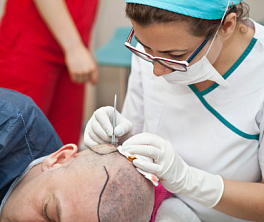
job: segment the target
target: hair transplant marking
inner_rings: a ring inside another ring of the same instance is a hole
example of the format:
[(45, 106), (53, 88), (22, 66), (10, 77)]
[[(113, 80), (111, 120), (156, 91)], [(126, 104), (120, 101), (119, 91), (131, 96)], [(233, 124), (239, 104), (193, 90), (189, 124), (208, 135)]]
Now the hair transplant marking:
[[(100, 222), (99, 211), (101, 201), (102, 195), (106, 187), (109, 180), (109, 174), (105, 166), (103, 166), (105, 170), (107, 177), (106, 181), (101, 192), (99, 196), (99, 199), (97, 211), (98, 221)], [(100, 154), (99, 152), (98, 154)], [(102, 153), (101, 155), (103, 155)]]

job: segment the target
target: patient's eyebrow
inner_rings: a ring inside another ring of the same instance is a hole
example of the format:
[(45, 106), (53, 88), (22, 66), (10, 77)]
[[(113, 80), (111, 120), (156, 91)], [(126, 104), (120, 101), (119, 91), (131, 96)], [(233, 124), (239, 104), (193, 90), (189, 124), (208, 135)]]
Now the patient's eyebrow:
[(109, 180), (109, 174), (105, 166), (103, 166), (105, 170), (107, 177), (106, 181), (101, 192), (99, 196), (99, 199), (97, 211), (98, 221), (100, 222), (99, 211), (101, 201), (102, 195), (106, 187)]

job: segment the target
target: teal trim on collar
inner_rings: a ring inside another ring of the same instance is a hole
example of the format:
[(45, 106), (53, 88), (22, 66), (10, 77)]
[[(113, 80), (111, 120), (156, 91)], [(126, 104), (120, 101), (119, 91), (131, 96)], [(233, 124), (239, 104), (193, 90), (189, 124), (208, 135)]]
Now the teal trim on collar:
[(196, 95), (202, 103), (208, 110), (209, 111), (220, 121), (228, 128), (235, 133), (242, 137), (247, 139), (258, 140), (259, 138), (259, 134), (253, 134), (253, 135), (245, 133), (240, 130), (234, 126), (230, 123), (216, 111), (213, 107), (209, 105), (205, 99), (203, 97), (200, 92), (196, 89), (194, 85), (189, 85), (189, 86), (191, 89)]
[[(244, 52), (240, 57), (233, 65), (223, 76), (224, 79), (227, 79), (234, 71), (243, 61), (248, 55), (250, 53), (254, 46), (257, 41), (257, 39), (255, 38), (253, 38), (248, 46)], [(203, 96), (209, 93), (219, 86), (219, 84), (215, 83), (213, 85), (203, 91), (199, 92), (202, 96)]]

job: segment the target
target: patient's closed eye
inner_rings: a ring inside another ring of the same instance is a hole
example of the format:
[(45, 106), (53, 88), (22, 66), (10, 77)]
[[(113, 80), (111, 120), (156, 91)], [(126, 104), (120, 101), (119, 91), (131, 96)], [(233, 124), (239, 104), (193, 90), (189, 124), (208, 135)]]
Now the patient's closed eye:
[(50, 220), (47, 214), (47, 203), (44, 203), (42, 211), (42, 214), (44, 218), (46, 221), (50, 221)]
[(47, 210), (48, 208), (48, 202), (49, 204), (48, 200), (45, 204), (44, 202), (42, 213), (45, 220), (49, 222), (57, 222), (53, 220), (49, 217)]

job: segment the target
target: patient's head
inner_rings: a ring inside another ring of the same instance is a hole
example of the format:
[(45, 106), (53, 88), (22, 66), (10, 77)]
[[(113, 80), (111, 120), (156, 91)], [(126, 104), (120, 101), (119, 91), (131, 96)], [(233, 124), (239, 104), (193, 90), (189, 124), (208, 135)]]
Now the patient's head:
[(29, 172), (16, 187), (8, 199), (3, 209), (1, 222), (10, 221), (59, 221), (66, 222), (71, 221), (88, 222), (98, 221), (103, 222), (107, 221), (111, 222), (120, 221), (144, 221), (149, 222), (154, 202), (154, 189), (151, 183), (138, 173), (131, 162), (117, 152), (115, 147), (110, 145), (102, 145), (87, 149), (77, 153), (77, 147), (73, 145), (66, 145), (58, 151), (52, 154), (45, 159), (43, 163), (32, 168)]

